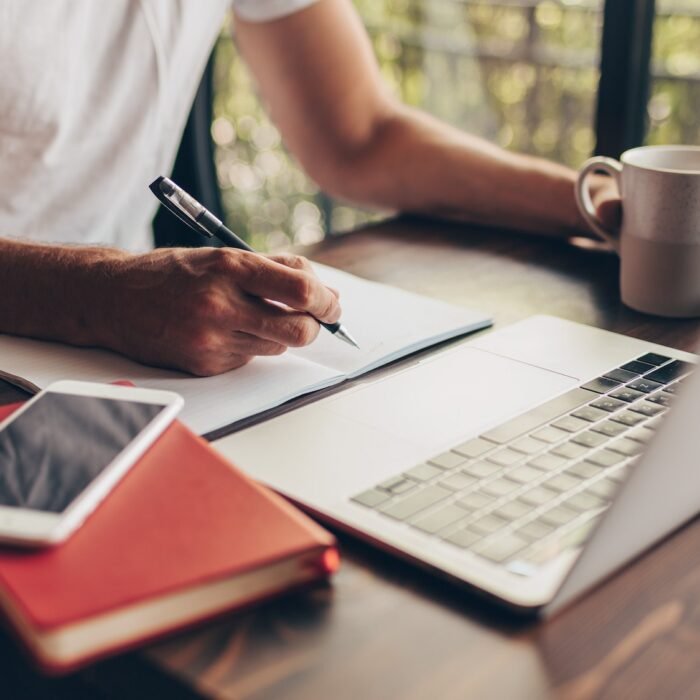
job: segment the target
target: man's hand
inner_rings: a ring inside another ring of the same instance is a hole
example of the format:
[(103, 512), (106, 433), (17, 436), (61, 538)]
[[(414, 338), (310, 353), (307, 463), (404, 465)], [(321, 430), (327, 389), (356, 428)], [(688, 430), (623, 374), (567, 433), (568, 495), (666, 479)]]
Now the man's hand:
[(341, 315), (337, 291), (322, 285), (304, 258), (292, 255), (266, 257), (252, 253), (229, 249), (204, 248), (200, 249), (166, 249), (123, 259), (108, 282), (113, 291), (115, 301), (108, 341), (112, 348), (144, 363), (180, 369), (201, 376), (216, 374), (239, 367), (258, 355), (279, 355), (288, 348), (307, 345), (315, 339), (319, 331), (319, 321), (336, 322)]
[(320, 283), (306, 259), (292, 255), (267, 257), (237, 250), (213, 248), (187, 249), (163, 249), (139, 256), (103, 247), (72, 247), (23, 242), (0, 238), (0, 332), (85, 346), (104, 347), (149, 364), (182, 370), (199, 375), (211, 375), (238, 367), (257, 355), (277, 355), (290, 346), (303, 346), (313, 341), (319, 331), (318, 321), (335, 322), (341, 315), (337, 292)]

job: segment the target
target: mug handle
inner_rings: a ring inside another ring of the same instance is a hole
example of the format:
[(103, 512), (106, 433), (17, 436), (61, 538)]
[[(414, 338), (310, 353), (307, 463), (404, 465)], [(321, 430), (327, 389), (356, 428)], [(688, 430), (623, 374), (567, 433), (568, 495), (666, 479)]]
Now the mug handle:
[(597, 215), (591, 196), (587, 181), (590, 174), (601, 171), (606, 173), (614, 179), (621, 192), (621, 184), (620, 179), (622, 172), (622, 165), (619, 161), (609, 158), (600, 156), (586, 160), (579, 173), (575, 191), (576, 200), (580, 213), (591, 228), (602, 240), (609, 243), (615, 251), (619, 252), (619, 231), (611, 231), (607, 229)]

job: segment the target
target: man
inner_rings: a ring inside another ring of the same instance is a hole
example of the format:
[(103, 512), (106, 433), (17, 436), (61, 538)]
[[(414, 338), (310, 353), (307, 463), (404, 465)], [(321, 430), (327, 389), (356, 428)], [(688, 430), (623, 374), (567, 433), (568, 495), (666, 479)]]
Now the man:
[[(257, 81), (263, 98), (288, 147), (325, 192), (360, 203), (558, 235), (586, 233), (573, 198), (574, 171), (540, 159), (509, 153), (396, 102), (384, 87), (365, 32), (349, 0), (111, 0), (106, 4), (89, 0), (0, 0), (0, 63), (4, 68), (0, 92), (0, 237), (0, 316), (0, 332), (109, 348), (143, 362), (208, 375), (235, 368), (257, 355), (269, 355), (312, 342), (318, 331), (318, 321), (335, 322), (341, 315), (337, 292), (319, 282), (304, 259), (294, 256), (261, 257), (240, 251), (213, 249), (147, 251), (155, 203), (146, 186), (156, 175), (170, 171), (196, 86), (229, 5), (234, 5), (236, 40)], [(597, 185), (602, 206), (612, 199), (601, 180)]]

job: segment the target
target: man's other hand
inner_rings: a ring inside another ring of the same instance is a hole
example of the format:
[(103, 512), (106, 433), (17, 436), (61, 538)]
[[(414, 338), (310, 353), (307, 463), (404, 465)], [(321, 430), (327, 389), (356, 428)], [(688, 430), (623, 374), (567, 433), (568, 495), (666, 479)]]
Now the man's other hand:
[(337, 292), (321, 283), (305, 258), (292, 255), (264, 256), (232, 249), (202, 248), (198, 249), (164, 249), (145, 254), (122, 258), (107, 283), (112, 297), (112, 314), (103, 320), (108, 326), (106, 337), (111, 348), (144, 363), (178, 369), (200, 376), (214, 375), (239, 367), (259, 355), (279, 355), (289, 347), (306, 346), (315, 339), (319, 331), (319, 321), (336, 322), (341, 314)]
[(599, 176), (596, 180), (591, 193), (594, 206), (598, 215), (606, 230), (614, 233), (619, 230), (622, 220), (622, 209), (620, 195), (616, 185), (610, 177)]

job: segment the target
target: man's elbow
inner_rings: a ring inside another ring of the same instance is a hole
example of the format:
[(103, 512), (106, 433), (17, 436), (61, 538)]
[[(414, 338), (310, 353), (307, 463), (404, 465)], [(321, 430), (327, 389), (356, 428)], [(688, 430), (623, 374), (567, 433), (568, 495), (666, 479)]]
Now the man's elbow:
[(334, 134), (330, 139), (319, 138), (300, 159), (306, 171), (324, 192), (334, 197), (362, 204), (382, 204), (377, 198), (378, 191), (381, 187), (381, 180), (388, 172), (388, 162), (392, 149), (389, 144), (395, 140), (396, 132), (400, 130), (400, 110), (388, 110), (377, 117), (369, 128), (358, 134), (347, 131)]

